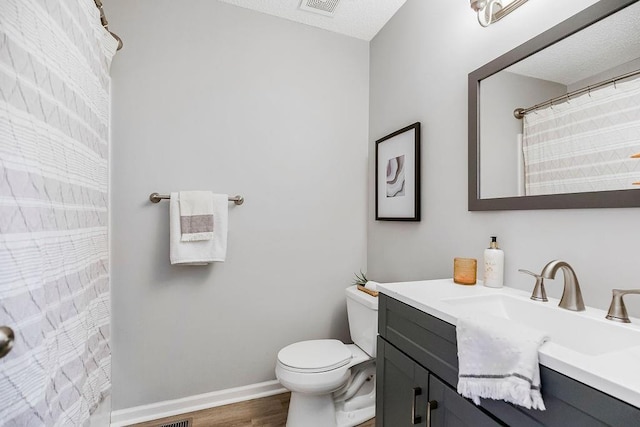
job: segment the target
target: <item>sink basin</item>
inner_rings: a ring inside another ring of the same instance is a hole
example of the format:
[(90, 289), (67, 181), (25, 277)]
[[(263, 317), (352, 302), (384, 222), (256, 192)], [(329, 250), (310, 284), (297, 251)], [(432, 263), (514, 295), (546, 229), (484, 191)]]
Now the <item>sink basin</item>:
[(507, 287), (496, 289), (480, 286), (459, 286), (451, 278), (422, 281), (380, 284), (377, 289), (385, 295), (452, 325), (456, 325), (459, 318), (468, 315), (490, 315), (505, 318), (504, 322), (520, 323), (545, 332), (549, 338), (539, 349), (538, 354), (541, 365), (581, 382), (640, 408), (640, 330), (640, 319), (632, 318), (630, 325), (605, 320), (606, 311), (587, 306), (585, 311), (575, 312), (558, 307), (558, 299), (549, 297), (549, 302), (531, 301), (528, 291)]
[(471, 315), (476, 314), (488, 314), (518, 322), (547, 333), (549, 341), (585, 355), (596, 356), (629, 349), (640, 345), (640, 331), (636, 329), (626, 328), (605, 319), (601, 320), (584, 314), (559, 308), (551, 303), (538, 302), (527, 299), (514, 297), (509, 295), (496, 294), (465, 297), (443, 298), (442, 302), (455, 306), (461, 314)]

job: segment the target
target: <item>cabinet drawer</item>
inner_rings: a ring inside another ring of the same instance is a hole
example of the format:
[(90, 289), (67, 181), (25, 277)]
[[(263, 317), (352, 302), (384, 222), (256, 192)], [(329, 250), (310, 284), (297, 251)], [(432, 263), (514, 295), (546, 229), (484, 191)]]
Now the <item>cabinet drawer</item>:
[(436, 375), (455, 387), (457, 383), (458, 368), (457, 349), (455, 327), (448, 323), (427, 314), (383, 294), (380, 294), (378, 311), (379, 321), (378, 331), (382, 337)]

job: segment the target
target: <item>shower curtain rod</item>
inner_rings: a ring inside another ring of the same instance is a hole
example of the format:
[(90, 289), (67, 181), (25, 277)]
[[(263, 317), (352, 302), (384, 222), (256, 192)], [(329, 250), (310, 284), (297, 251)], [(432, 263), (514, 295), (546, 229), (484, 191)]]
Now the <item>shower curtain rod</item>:
[(594, 84), (571, 92), (546, 101), (528, 108), (516, 108), (513, 113), (516, 119), (521, 119), (530, 112), (546, 106), (551, 105), (555, 102), (566, 99), (568, 102), (571, 96), (577, 95), (589, 92), (594, 89), (597, 89), (606, 85), (640, 74), (640, 69)]
[(108, 29), (108, 22), (105, 15), (103, 8), (103, 5), (101, 0), (94, 0), (94, 2), (100, 13), (100, 18), (102, 26), (118, 41), (117, 51), (118, 50), (122, 49), (123, 46), (123, 42), (121, 38), (116, 34), (112, 32)]

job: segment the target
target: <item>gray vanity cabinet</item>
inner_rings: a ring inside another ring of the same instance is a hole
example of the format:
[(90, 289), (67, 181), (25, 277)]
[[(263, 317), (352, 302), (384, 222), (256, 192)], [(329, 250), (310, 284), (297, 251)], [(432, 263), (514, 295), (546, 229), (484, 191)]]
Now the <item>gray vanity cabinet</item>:
[[(498, 426), (502, 425), (522, 427), (545, 426), (579, 427), (600, 426), (640, 426), (640, 409), (626, 403), (541, 365), (542, 392), (547, 411), (530, 410), (501, 401), (483, 399), (480, 407), (456, 393), (456, 388), (458, 374), (456, 336), (454, 326), (383, 294), (379, 294), (379, 314), (377, 369), (376, 427), (424, 426), (429, 427)], [(432, 408), (428, 415), (428, 404)]]
[(456, 391), (379, 336), (377, 359), (377, 400), (376, 427), (389, 426), (397, 427), (412, 426), (435, 427), (491, 427), (503, 425), (470, 402), (456, 393)]
[(462, 427), (466, 426), (473, 427), (485, 427), (502, 426), (503, 424), (497, 421), (491, 416), (484, 412), (471, 402), (458, 394), (455, 389), (447, 385), (432, 374), (429, 381), (429, 398), (434, 408), (431, 412), (431, 427)]

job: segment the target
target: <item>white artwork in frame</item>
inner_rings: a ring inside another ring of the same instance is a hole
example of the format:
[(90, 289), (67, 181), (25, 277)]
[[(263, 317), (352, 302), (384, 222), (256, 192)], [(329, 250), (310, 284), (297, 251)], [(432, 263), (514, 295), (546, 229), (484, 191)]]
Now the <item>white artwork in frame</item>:
[(376, 196), (375, 220), (400, 221), (420, 221), (420, 123), (418, 122), (390, 134), (376, 141), (375, 198)]

